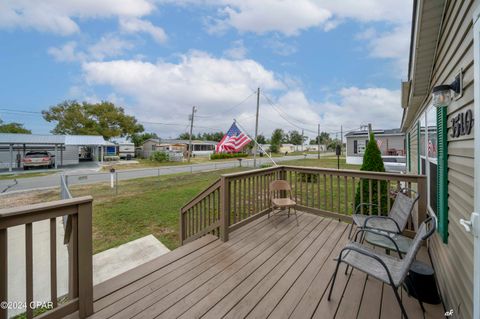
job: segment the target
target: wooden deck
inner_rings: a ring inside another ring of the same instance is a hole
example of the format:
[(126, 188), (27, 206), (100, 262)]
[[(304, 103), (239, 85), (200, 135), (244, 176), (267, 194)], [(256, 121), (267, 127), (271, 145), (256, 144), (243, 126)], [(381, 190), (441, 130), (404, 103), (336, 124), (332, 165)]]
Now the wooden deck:
[[(345, 275), (341, 267), (331, 302), (327, 301), (328, 287), (335, 264), (334, 259), (347, 240), (347, 223), (299, 212), (297, 226), (294, 216), (273, 216), (269, 219), (263, 217), (240, 228), (230, 234), (230, 240), (225, 243), (210, 235), (201, 238), (142, 266), (94, 287), (94, 318), (290, 318), (401, 318), (401, 313), (391, 289), (357, 271)], [(402, 297), (410, 318), (423, 318), (420, 307), (416, 301), (402, 292)], [(435, 306), (425, 304), (427, 311), (425, 318), (443, 318), (442, 305)], [(426, 251), (421, 251), (419, 259), (428, 260)]]

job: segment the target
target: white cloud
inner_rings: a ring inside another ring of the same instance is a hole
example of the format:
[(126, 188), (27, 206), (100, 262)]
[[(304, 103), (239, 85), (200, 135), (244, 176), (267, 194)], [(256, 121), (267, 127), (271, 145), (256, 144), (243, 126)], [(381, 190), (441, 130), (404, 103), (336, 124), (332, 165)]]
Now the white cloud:
[[(105, 85), (110, 87), (114, 96), (125, 101), (134, 101), (126, 108), (142, 121), (180, 124), (176, 126), (146, 125), (148, 130), (153, 130), (164, 136), (175, 136), (187, 127), (187, 117), (193, 105), (198, 107), (196, 132), (207, 131), (213, 129), (227, 130), (234, 117), (251, 133), (254, 127), (256, 101), (253, 92), (258, 87), (273, 100), (277, 110), (262, 96), (260, 110), (260, 132), (269, 136), (274, 128), (280, 127), (287, 131), (297, 128), (282, 118), (286, 117), (295, 124), (306, 129), (306, 134), (312, 136), (317, 123), (321, 123), (324, 130), (338, 130), (342, 123), (346, 129), (356, 127), (371, 121), (375, 127), (393, 127), (399, 123), (399, 92), (380, 88), (345, 88), (336, 93), (339, 98), (339, 103), (322, 103), (309, 100), (301, 89), (288, 89), (281, 77), (267, 69), (257, 62), (249, 59), (230, 60), (225, 58), (216, 58), (202, 52), (191, 52), (184, 55), (175, 63), (161, 61), (154, 63), (131, 60), (118, 60), (106, 62), (87, 62), (82, 65), (86, 85), (93, 87), (97, 85)], [(237, 105), (249, 95), (253, 95), (243, 103)]]
[(106, 58), (121, 56), (126, 51), (133, 48), (133, 44), (129, 42), (112, 35), (106, 35), (101, 37), (98, 41), (87, 47), (83, 50), (78, 48), (80, 46), (74, 41), (70, 41), (59, 47), (50, 47), (47, 52), (56, 60), (60, 62), (81, 62), (95, 60), (103, 60)]
[(274, 0), (164, 0), (160, 2), (183, 6), (192, 5), (204, 5), (218, 7), (218, 15), (206, 21), (210, 21), (209, 30), (213, 32), (222, 32), (229, 28), (234, 28), (241, 32), (252, 32), (260, 34), (271, 32), (278, 32), (288, 36), (297, 35), (303, 30), (316, 27), (321, 27), (326, 31), (333, 29), (343, 21), (350, 19), (362, 22), (388, 22), (394, 24), (408, 23), (411, 19), (412, 0), (402, 1), (396, 0)]
[(240, 59), (244, 59), (246, 56), (248, 51), (244, 44), (243, 40), (237, 40), (233, 42), (232, 43), (232, 47), (224, 51), (224, 55), (229, 58), (237, 60)]
[(322, 116), (323, 126), (328, 130), (333, 130), (338, 131), (341, 124), (345, 130), (357, 128), (368, 123), (372, 123), (373, 127), (379, 129), (394, 128), (398, 126), (401, 120), (400, 101), (400, 90), (390, 90), (383, 88), (368, 88), (362, 89), (355, 87), (342, 88), (338, 93), (341, 100), (337, 103), (323, 103), (318, 106), (323, 111)]
[(119, 38), (112, 35), (101, 36), (100, 40), (88, 48), (89, 56), (93, 59), (98, 60), (102, 60), (109, 57), (114, 57), (122, 55), (124, 52), (133, 48), (133, 44), (125, 40)]
[(159, 43), (163, 43), (167, 40), (167, 36), (164, 30), (160, 27), (154, 25), (149, 21), (143, 20), (136, 18), (121, 18), (120, 21), (120, 27), (122, 31), (129, 33), (137, 33), (141, 32), (149, 34), (155, 41)]
[(368, 43), (367, 48), (371, 57), (386, 59), (391, 59), (394, 63), (394, 73), (398, 75), (399, 71), (402, 76), (406, 76), (406, 70), (409, 56), (410, 36), (411, 29), (410, 24), (405, 23), (394, 28), (390, 31), (381, 33), (372, 28), (367, 29), (356, 36), (357, 39)]
[(75, 20), (80, 19), (118, 17), (141, 17), (151, 13), (156, 8), (152, 0), (67, 0), (44, 0), (40, 1), (22, 0), (2, 0), (0, 3), (0, 28), (6, 29), (15, 28), (33, 29), (45, 32), (51, 32), (62, 35), (69, 35), (79, 31), (79, 26)]
[(312, 0), (286, 0), (282, 1), (272, 0), (265, 0), (261, 1), (251, 0), (244, 0), (242, 1), (227, 1), (228, 5), (221, 9), (221, 13), (224, 18), (217, 19), (217, 25), (221, 27), (227, 25), (235, 28), (240, 31), (247, 32), (253, 32), (261, 34), (274, 31), (280, 32), (286, 35), (297, 35), (301, 30), (320, 25), (329, 19), (331, 15), (328, 11), (315, 4)]
[(265, 46), (271, 49), (273, 53), (283, 56), (288, 56), (293, 54), (297, 52), (297, 47), (293, 44), (286, 42), (288, 41), (281, 40), (278, 36), (274, 36), (274, 37), (266, 41), (265, 42)]
[(85, 53), (77, 49), (77, 42), (71, 41), (66, 43), (60, 47), (50, 47), (47, 52), (52, 56), (53, 56), (56, 61), (63, 62), (70, 62), (83, 61), (86, 57)]

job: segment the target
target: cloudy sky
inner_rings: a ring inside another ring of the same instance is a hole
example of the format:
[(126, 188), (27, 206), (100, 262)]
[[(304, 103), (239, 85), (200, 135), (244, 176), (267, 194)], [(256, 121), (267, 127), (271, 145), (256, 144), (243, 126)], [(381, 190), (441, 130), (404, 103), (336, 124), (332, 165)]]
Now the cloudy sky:
[(44, 122), (38, 112), (67, 99), (94, 101), (108, 100), (124, 107), (129, 114), (135, 115), (148, 131), (156, 132), (162, 137), (174, 137), (187, 130), (189, 114), (193, 105), (198, 107), (195, 132), (227, 130), (234, 118), (251, 134), (254, 129), (257, 87), (261, 88), (259, 132), (269, 136), (274, 128), (280, 127), (287, 131), (304, 128), (306, 135), (313, 136), (319, 122), (323, 131), (338, 132), (342, 124), (345, 132), (371, 122), (375, 128), (394, 128), (400, 125), (400, 81), (406, 78), (412, 7), (411, 0), (121, 0), (1, 0), (0, 5), (0, 70), (0, 119), (21, 122), (35, 133), (48, 133), (53, 125)]

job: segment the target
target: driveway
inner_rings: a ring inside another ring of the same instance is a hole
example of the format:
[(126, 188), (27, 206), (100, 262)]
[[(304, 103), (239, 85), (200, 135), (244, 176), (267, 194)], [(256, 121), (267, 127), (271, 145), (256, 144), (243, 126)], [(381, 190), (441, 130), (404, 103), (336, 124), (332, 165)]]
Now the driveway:
[[(197, 172), (217, 170), (232, 168), (240, 166), (238, 161), (232, 161), (216, 162), (212, 161), (211, 163), (207, 163), (176, 166), (164, 166), (156, 168), (138, 169), (118, 171), (118, 180), (126, 180), (145, 177), (149, 177), (179, 173)], [(60, 173), (50, 175), (27, 178), (21, 178), (14, 180), (0, 180), (0, 193), (7, 193), (15, 191), (20, 191), (32, 189), (55, 187), (59, 186)], [(110, 181), (110, 173), (102, 172), (96, 172), (91, 168), (81, 168), (69, 169), (64, 172), (68, 177), (68, 181), (69, 185), (80, 184), (86, 184)], [(274, 158), (275, 162), (280, 163), (293, 160), (304, 159), (303, 155), (297, 156), (287, 156)], [(257, 158), (257, 165), (267, 164), (271, 164), (270, 158), (262, 157)], [(253, 167), (253, 159), (244, 159), (241, 166), (248, 167)], [(317, 154), (309, 154), (306, 158), (316, 158)]]

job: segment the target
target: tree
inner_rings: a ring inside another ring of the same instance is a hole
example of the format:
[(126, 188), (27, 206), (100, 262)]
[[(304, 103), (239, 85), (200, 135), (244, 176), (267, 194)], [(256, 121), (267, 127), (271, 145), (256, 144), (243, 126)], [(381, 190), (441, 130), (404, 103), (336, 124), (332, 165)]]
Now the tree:
[(303, 145), (304, 139), (305, 141), (305, 136), (302, 136), (302, 134), (296, 130), (294, 130), (289, 132), (287, 140), (289, 141), (287, 142), (296, 145)]
[(140, 133), (136, 133), (131, 136), (131, 140), (135, 145), (137, 147), (141, 146), (146, 141), (149, 139), (158, 139), (158, 135), (155, 133), (146, 133), (138, 134)]
[(278, 152), (282, 142), (284, 141), (285, 135), (284, 131), (281, 129), (275, 129), (272, 134), (271, 138), (271, 142), (270, 151), (276, 153)]
[(0, 119), (0, 133), (10, 133), (27, 134), (31, 134), (31, 131), (25, 128), (24, 128), (23, 124), (15, 122), (7, 123), (3, 124), (5, 123)]
[[(207, 133), (198, 133), (198, 135), (195, 135), (195, 133), (192, 133), (192, 140), (196, 139), (200, 140), (213, 141), (219, 142), (223, 137), (226, 134), (220, 131), (219, 132)], [(190, 134), (186, 132), (180, 134), (178, 138), (184, 140), (189, 140), (190, 138)]]
[(310, 143), (311, 144), (318, 144), (318, 138), (321, 138), (320, 139), (320, 144), (327, 145), (331, 142), (330, 134), (326, 132), (321, 132), (319, 137), (318, 136), (311, 140)]
[[(183, 133), (181, 133), (178, 138), (178, 139), (185, 140), (189, 140), (190, 136), (190, 134), (185, 132)], [(192, 134), (192, 139), (195, 139), (195, 134)]]
[[(373, 133), (371, 133), (369, 142), (367, 144), (363, 158), (363, 163), (360, 170), (365, 171), (385, 172), (383, 160)], [(376, 182), (371, 183), (371, 191), (370, 193), (370, 183), (368, 179), (362, 179), (361, 181), (363, 189), (363, 201), (361, 194), (361, 188), (359, 183), (356, 191), (355, 206), (356, 206), (362, 202), (378, 203), (378, 183)], [(380, 190), (382, 213), (387, 214), (387, 202), (389, 199), (387, 191), (387, 181), (380, 181)], [(377, 209), (372, 209), (372, 212), (377, 212)], [(372, 198), (368, 198), (372, 193)]]
[(267, 141), (264, 135), (260, 134), (258, 135), (257, 136), (257, 140), (258, 144), (267, 144)]
[(42, 111), (43, 118), (49, 122), (56, 122), (56, 126), (51, 133), (58, 134), (101, 135), (108, 140), (113, 137), (130, 137), (134, 134), (144, 132), (143, 126), (136, 121), (135, 117), (125, 114), (123, 108), (115, 106), (113, 103), (105, 101), (93, 104), (86, 102), (80, 103), (76, 101), (65, 101), (52, 107), (48, 110)]

